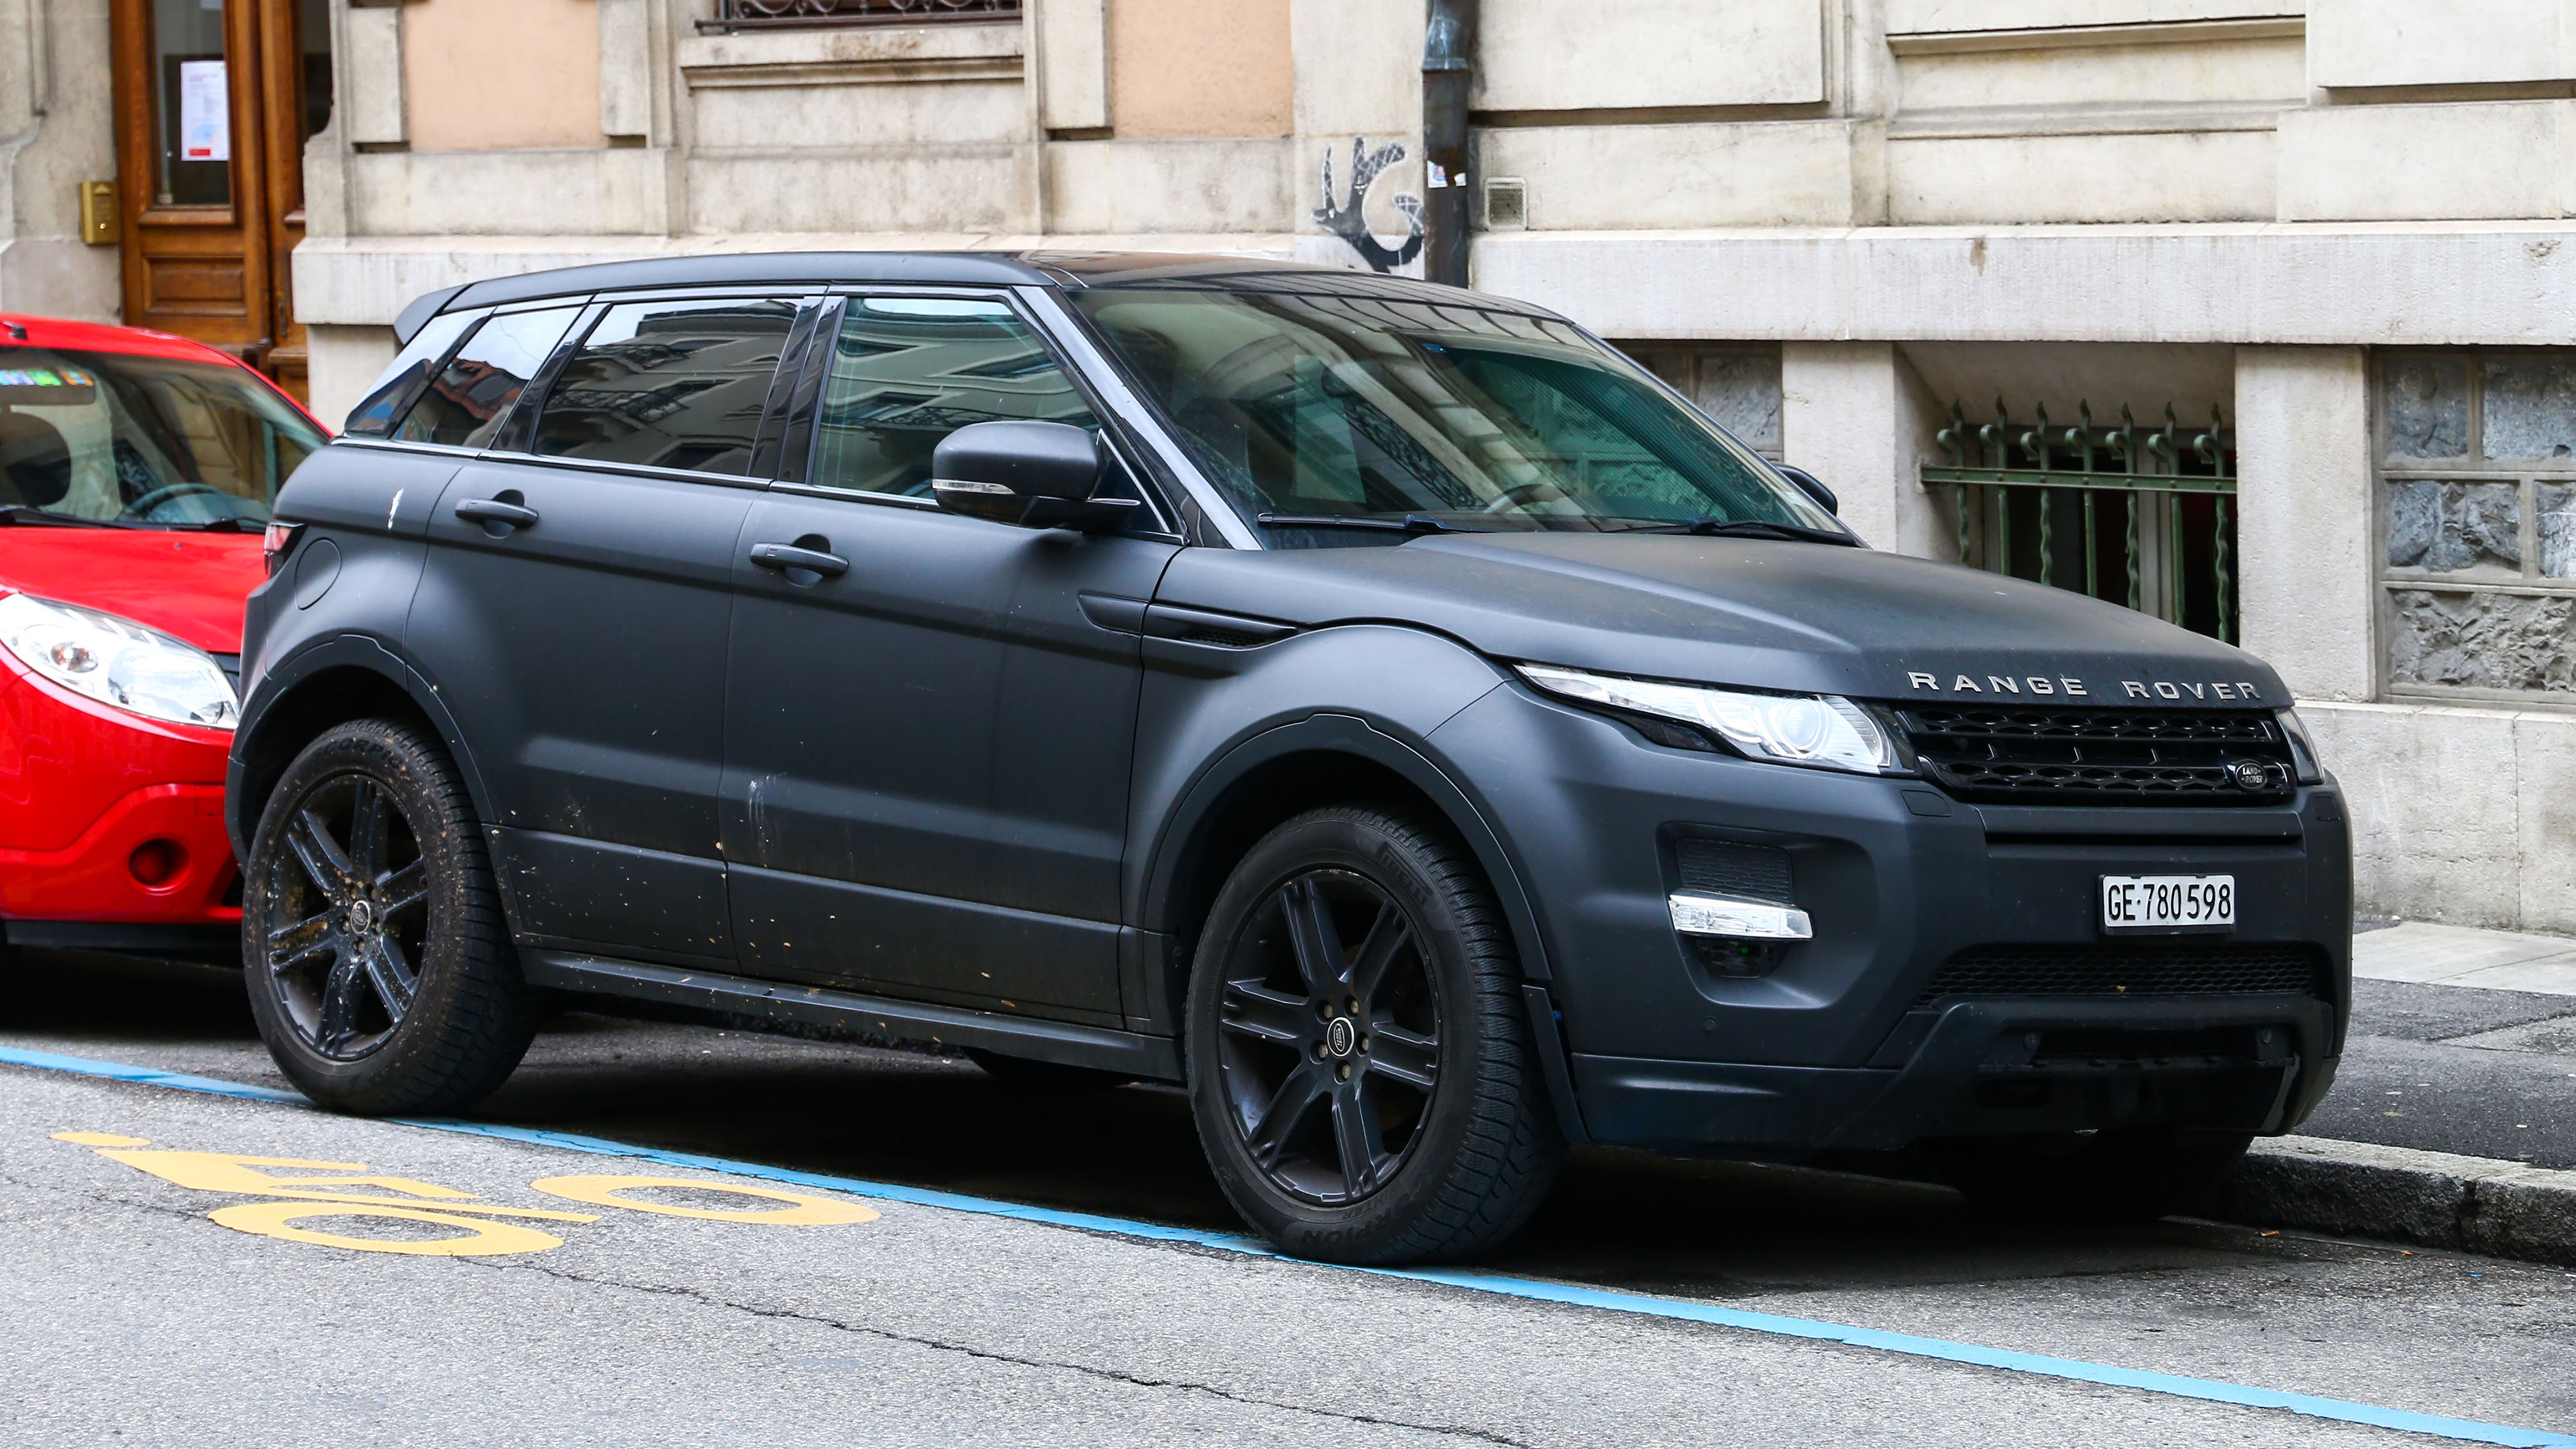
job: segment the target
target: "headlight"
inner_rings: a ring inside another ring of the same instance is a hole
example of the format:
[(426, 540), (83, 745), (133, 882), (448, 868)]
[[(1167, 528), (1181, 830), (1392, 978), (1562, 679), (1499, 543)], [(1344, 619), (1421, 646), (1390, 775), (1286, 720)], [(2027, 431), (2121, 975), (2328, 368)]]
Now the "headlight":
[(1905, 767), (1890, 733), (1870, 713), (1848, 699), (1832, 696), (1768, 694), (1604, 676), (1549, 665), (1517, 665), (1520, 674), (1543, 691), (1610, 711), (1681, 724), (1725, 742), (1752, 759), (1877, 774), (1902, 772)]
[(230, 730), (238, 723), (238, 698), (214, 658), (189, 644), (122, 617), (20, 593), (0, 598), (0, 644), (29, 668), (59, 684), (110, 705), (158, 720)]
[(2298, 783), (2305, 785), (2321, 784), (2323, 780), (2322, 768), (2309, 735), (2294, 709), (2285, 709), (2277, 712), (2276, 718), (2290, 747)]

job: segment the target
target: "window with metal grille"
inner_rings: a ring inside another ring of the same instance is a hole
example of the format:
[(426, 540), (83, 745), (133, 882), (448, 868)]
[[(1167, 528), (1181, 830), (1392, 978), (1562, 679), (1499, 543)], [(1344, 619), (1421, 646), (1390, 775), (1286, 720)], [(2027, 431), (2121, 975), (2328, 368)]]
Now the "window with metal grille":
[(2389, 690), (2394, 694), (2481, 699), (2576, 696), (2576, 349), (2440, 351), (2390, 350), (2377, 356), (2379, 505), (2383, 543), (2381, 618)]
[(816, 27), (890, 23), (903, 24), (949, 20), (982, 21), (1015, 20), (1021, 16), (1022, 0), (719, 0), (715, 19), (699, 22), (700, 29), (726, 31), (745, 29)]
[(2125, 405), (2113, 421), (2084, 404), (2071, 427), (2039, 406), (2019, 419), (1998, 399), (1992, 422), (1978, 422), (1956, 403), (1937, 440), (1948, 461), (1922, 466), (1923, 485), (1950, 496), (1959, 561), (2117, 603), (2230, 643), (2238, 639), (2235, 435), (2214, 405), (2203, 422), (2185, 421), (2171, 405), (2143, 422)]

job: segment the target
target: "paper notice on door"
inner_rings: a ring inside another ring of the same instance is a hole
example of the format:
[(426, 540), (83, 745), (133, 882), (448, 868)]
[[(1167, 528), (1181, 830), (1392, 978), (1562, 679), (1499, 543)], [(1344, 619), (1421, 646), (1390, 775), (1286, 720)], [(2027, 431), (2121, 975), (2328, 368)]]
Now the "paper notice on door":
[(180, 159), (194, 162), (229, 160), (229, 113), (226, 62), (221, 60), (183, 61), (180, 65)]

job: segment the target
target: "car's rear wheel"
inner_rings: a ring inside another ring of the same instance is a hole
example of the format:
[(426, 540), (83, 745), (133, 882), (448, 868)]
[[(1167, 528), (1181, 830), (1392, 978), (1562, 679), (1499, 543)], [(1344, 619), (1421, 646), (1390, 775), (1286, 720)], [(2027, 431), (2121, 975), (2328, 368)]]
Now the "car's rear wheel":
[(2251, 1139), (2244, 1134), (2200, 1133), (2154, 1128), (2024, 1137), (1950, 1140), (1933, 1144), (1934, 1155), (1947, 1181), (1981, 1206), (2005, 1216), (2078, 1222), (2145, 1222), (2203, 1204), (2244, 1155)]
[(304, 1094), (333, 1109), (371, 1114), (457, 1110), (487, 1095), (512, 1071), (532, 1037), (536, 1001), (518, 969), (477, 820), (458, 774), (436, 741), (406, 723), (367, 719), (336, 727), (318, 738), (290, 765), (267, 803), (244, 872), (244, 962), (253, 1016), (280, 1069)]
[(1188, 1007), (1189, 1086), (1202, 1143), (1221, 1188), (1247, 1221), (1290, 1253), (1357, 1264), (1462, 1258), (1500, 1242), (1529, 1218), (1552, 1181), (1565, 1149), (1541, 1081), (1507, 929), (1476, 866), (1445, 832), (1384, 809), (1350, 806), (1317, 810), (1278, 827), (1246, 854), (1214, 901), (1194, 963)]

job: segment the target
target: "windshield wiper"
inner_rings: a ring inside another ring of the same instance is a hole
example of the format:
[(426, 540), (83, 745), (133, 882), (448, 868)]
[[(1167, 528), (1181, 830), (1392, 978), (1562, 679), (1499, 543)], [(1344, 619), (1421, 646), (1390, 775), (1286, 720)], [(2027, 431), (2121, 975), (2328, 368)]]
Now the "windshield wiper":
[(0, 505), (0, 525), (26, 524), (79, 527), (126, 528), (136, 526), (111, 520), (87, 518), (75, 515), (57, 513), (27, 505)]
[(192, 531), (243, 533), (264, 532), (266, 525), (236, 515), (210, 519), (173, 521), (159, 526)]
[(1479, 534), (1493, 530), (1460, 527), (1428, 514), (1408, 514), (1400, 520), (1342, 515), (1295, 515), (1266, 513), (1257, 516), (1258, 523), (1270, 527), (1337, 528), (1400, 533), (1416, 536), (1431, 534)]
[(1790, 524), (1756, 520), (1731, 520), (1700, 516), (1685, 523), (1646, 525), (1630, 531), (1738, 538), (1750, 538), (1849, 545), (1854, 541), (1845, 534)]

